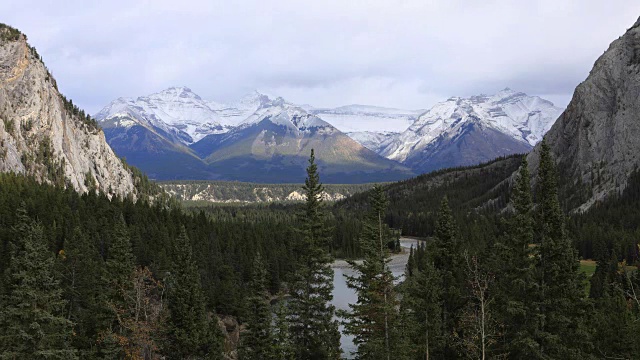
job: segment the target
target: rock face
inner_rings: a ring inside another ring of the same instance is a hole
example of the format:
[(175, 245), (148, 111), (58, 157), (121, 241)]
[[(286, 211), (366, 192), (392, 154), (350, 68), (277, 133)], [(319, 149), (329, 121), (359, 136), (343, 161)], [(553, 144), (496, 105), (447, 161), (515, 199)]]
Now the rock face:
[[(568, 209), (586, 210), (597, 201), (623, 189), (631, 172), (637, 168), (640, 157), (640, 20), (621, 37), (613, 42), (608, 49), (596, 62), (587, 79), (576, 88), (572, 99), (567, 108), (545, 137), (556, 159), (560, 173), (564, 179), (560, 184), (560, 193), (568, 198)], [(538, 145), (529, 156), (530, 165), (533, 171), (538, 167), (540, 147)]]
[(85, 192), (91, 189), (98, 189), (108, 194), (116, 194), (122, 196), (135, 193), (134, 181), (131, 173), (114, 153), (107, 143), (103, 134), (98, 125), (58, 92), (56, 82), (46, 68), (34, 48), (29, 46), (25, 36), (14, 29), (0, 24), (0, 120), (0, 171), (21, 173), (35, 176), (40, 181), (70, 186), (80, 192)]

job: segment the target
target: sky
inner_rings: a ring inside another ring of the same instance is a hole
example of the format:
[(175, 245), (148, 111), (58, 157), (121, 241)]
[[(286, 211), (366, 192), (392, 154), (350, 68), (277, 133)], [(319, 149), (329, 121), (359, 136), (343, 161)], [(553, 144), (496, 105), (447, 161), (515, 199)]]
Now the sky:
[(452, 96), (491, 94), (507, 87), (551, 100), (558, 106), (566, 106), (578, 84), (585, 79), (597, 58), (607, 49), (609, 44), (634, 24), (640, 15), (640, 0), (459, 1), (293, 0), (217, 1), (161, 0), (57, 1), (3, 0), (0, 4), (0, 21), (20, 29), (42, 56), (64, 94), (90, 113), (95, 113), (115, 98), (143, 96), (173, 86), (187, 86), (205, 99), (228, 103), (255, 89), (270, 95), (281, 96), (291, 102), (322, 107), (362, 104), (411, 109), (425, 109)]

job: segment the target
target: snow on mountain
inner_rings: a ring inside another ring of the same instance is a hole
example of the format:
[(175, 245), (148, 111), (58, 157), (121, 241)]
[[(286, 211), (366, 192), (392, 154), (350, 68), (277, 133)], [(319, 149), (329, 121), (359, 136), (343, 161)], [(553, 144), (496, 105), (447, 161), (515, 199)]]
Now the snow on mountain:
[(480, 95), (467, 98), (453, 97), (437, 104), (423, 114), (405, 131), (381, 144), (379, 153), (388, 158), (403, 162), (414, 153), (418, 153), (438, 138), (452, 138), (471, 122), (479, 123), (484, 127), (498, 131), (528, 145), (532, 146), (541, 141), (544, 135), (551, 127), (563, 110), (552, 103), (537, 96), (529, 96), (524, 93), (505, 88), (494, 95)]
[(405, 110), (363, 105), (349, 105), (336, 108), (315, 108), (308, 105), (304, 105), (305, 110), (320, 117), (340, 130), (344, 132), (401, 132), (407, 129), (417, 118), (424, 110)]
[(380, 148), (387, 143), (393, 138), (400, 134), (397, 132), (381, 131), (383, 132), (365, 131), (359, 132), (352, 132), (346, 133), (349, 137), (356, 141), (365, 147), (379, 154), (383, 150)]
[(244, 127), (257, 123), (263, 120), (268, 120), (274, 124), (302, 131), (317, 127), (332, 127), (329, 123), (314, 115), (309, 113), (301, 107), (287, 102), (281, 97), (272, 100), (263, 95), (259, 106), (254, 112), (237, 126)]
[(220, 122), (227, 127), (232, 127), (237, 126), (244, 122), (250, 116), (255, 113), (258, 109), (266, 107), (272, 101), (269, 97), (257, 91), (253, 91), (243, 97), (235, 103), (218, 105), (215, 109)]
[(134, 99), (130, 98), (120, 98), (115, 100), (94, 116), (97, 120), (103, 122), (115, 119), (125, 119), (113, 125), (120, 126), (132, 126), (136, 121), (142, 125), (149, 125), (159, 128), (168, 133), (175, 133), (183, 144), (190, 144), (209, 134), (227, 132), (229, 127), (223, 125), (217, 110), (224, 107), (223, 105), (204, 100), (194, 93), (188, 87), (172, 87), (160, 92)]

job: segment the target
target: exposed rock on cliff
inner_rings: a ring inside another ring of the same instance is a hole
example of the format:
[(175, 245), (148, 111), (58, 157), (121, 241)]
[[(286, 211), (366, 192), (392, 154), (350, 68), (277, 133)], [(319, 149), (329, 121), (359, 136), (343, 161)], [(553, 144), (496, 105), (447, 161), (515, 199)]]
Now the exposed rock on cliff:
[(105, 140), (103, 132), (92, 119), (61, 95), (58, 91), (56, 83), (34, 48), (30, 47), (25, 36), (14, 29), (0, 24), (0, 121), (0, 171), (21, 173), (35, 176), (40, 181), (69, 186), (83, 193), (91, 189), (98, 189), (108, 194), (116, 194), (121, 196), (134, 195), (136, 191), (132, 174), (114, 153)]
[[(569, 105), (547, 134), (545, 138), (556, 158), (561, 175), (560, 192), (567, 200), (566, 207), (570, 209), (586, 210), (597, 201), (624, 189), (630, 174), (637, 168), (640, 158), (640, 20), (625, 33), (611, 44), (608, 49), (596, 62), (587, 79), (578, 86)], [(537, 169), (540, 147), (539, 144), (528, 157), (533, 170)]]

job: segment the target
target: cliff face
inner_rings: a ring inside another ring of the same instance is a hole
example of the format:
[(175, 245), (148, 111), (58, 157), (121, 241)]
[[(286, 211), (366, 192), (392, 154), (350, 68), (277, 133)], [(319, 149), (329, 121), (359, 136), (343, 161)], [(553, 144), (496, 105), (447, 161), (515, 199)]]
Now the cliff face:
[(116, 194), (122, 196), (135, 195), (134, 181), (131, 173), (114, 153), (107, 143), (101, 129), (87, 116), (59, 93), (55, 81), (42, 62), (36, 51), (28, 45), (26, 37), (15, 30), (5, 26), (0, 26), (0, 120), (0, 171), (22, 173), (35, 176), (40, 181), (70, 186), (80, 192), (85, 192), (91, 189), (98, 189), (108, 194)]
[[(597, 201), (624, 189), (628, 177), (637, 167), (640, 157), (640, 20), (622, 36), (613, 42), (608, 49), (596, 62), (587, 79), (576, 88), (572, 99), (567, 108), (547, 134), (545, 138), (555, 156), (560, 173), (564, 179), (560, 184), (560, 193), (568, 197), (568, 208), (576, 210), (586, 210)], [(534, 171), (539, 161), (539, 144), (529, 156), (531, 166)]]

